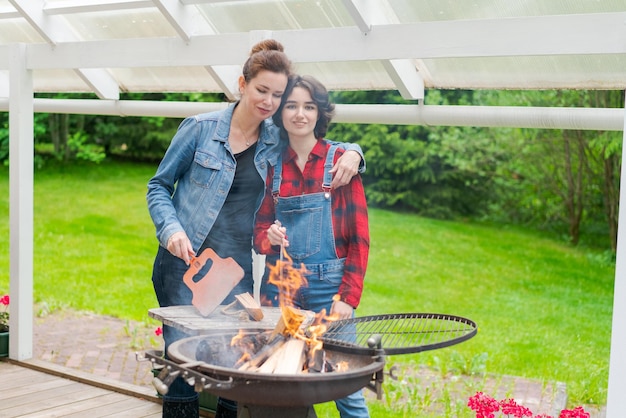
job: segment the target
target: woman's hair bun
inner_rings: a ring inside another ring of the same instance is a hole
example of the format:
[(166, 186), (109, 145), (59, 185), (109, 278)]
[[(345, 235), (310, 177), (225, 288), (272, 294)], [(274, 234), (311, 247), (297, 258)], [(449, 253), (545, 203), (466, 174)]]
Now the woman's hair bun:
[(261, 51), (269, 51), (273, 50), (277, 51), (284, 52), (284, 48), (281, 43), (273, 39), (266, 39), (259, 42), (253, 46), (250, 55), (254, 54)]

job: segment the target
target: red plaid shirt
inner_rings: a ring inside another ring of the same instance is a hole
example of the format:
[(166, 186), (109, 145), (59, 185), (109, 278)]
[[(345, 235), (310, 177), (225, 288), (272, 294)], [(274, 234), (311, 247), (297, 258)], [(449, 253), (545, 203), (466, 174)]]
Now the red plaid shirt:
[[(360, 175), (356, 175), (348, 185), (332, 190), (332, 218), (336, 249), (339, 258), (346, 258), (344, 272), (339, 291), (341, 300), (356, 308), (360, 302), (368, 259), (370, 241), (369, 236), (367, 205), (363, 186)], [(310, 154), (303, 173), (296, 164), (296, 154), (289, 146), (283, 153), (283, 162), (282, 181), (279, 195), (283, 197), (322, 192), (324, 165), (329, 145), (319, 139)], [(271, 187), (274, 170), (270, 167), (264, 199), (257, 215), (254, 236), (254, 249), (261, 254), (276, 254), (279, 247), (272, 247), (267, 237), (267, 230), (276, 219), (275, 210)], [(335, 162), (343, 152), (340, 148), (335, 154)]]

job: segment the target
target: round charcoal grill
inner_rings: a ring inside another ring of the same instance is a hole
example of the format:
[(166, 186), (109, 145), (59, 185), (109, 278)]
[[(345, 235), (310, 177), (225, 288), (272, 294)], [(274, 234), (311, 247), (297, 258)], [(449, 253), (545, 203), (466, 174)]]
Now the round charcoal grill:
[[(344, 397), (365, 387), (375, 391), (381, 398), (383, 377), (384, 357), (389, 355), (413, 353), (447, 347), (467, 340), (476, 334), (477, 326), (473, 321), (452, 315), (423, 313), (407, 313), (367, 316), (332, 322), (322, 338), (326, 356), (337, 362), (348, 362), (348, 370), (338, 372), (285, 374), (273, 374), (239, 370), (227, 362), (207, 360), (206, 356), (199, 355), (200, 346), (225, 347), (217, 351), (227, 351), (231, 338), (240, 333), (236, 330), (186, 338), (178, 341), (169, 347), (168, 356), (171, 360), (166, 360), (158, 353), (147, 352), (145, 356), (155, 363), (165, 366), (164, 370), (154, 382), (160, 393), (166, 393), (168, 385), (178, 376), (182, 377), (198, 391), (206, 391), (218, 396), (237, 401), (241, 410), (245, 410), (250, 418), (307, 418), (316, 417), (312, 405)], [(248, 334), (260, 333), (268, 330), (245, 330)]]

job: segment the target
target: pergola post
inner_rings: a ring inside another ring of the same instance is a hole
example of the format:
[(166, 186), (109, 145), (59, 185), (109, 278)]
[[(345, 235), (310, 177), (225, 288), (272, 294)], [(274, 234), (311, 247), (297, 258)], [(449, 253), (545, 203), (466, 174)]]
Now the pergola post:
[[(626, 363), (624, 352), (626, 346), (626, 118), (625, 116), (622, 147), (622, 156), (620, 180), (620, 189), (616, 259), (612, 326), (607, 405), (606, 418), (622, 418), (626, 409)], [(624, 111), (626, 115), (626, 102)]]
[(34, 163), (33, 159), (34, 149), (34, 116), (32, 71), (26, 68), (26, 44), (11, 45), (10, 53), (9, 114), (9, 155), (10, 233), (10, 328), (9, 359), (24, 360), (32, 358), (33, 348), (33, 227)]

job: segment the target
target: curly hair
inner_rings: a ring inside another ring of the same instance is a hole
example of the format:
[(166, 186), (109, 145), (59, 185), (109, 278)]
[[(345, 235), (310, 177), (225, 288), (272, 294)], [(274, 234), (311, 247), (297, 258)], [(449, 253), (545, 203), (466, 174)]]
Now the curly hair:
[(314, 134), (316, 138), (324, 138), (327, 132), (330, 123), (334, 115), (335, 106), (330, 100), (329, 94), (325, 86), (315, 78), (309, 75), (300, 75), (294, 74), (290, 76), (278, 110), (272, 117), (275, 125), (280, 128), (281, 138), (287, 139), (288, 136), (282, 122), (282, 112), (286, 101), (291, 94), (294, 88), (298, 87), (306, 89), (310, 94), (318, 109), (319, 115), (318, 120), (314, 129)]

